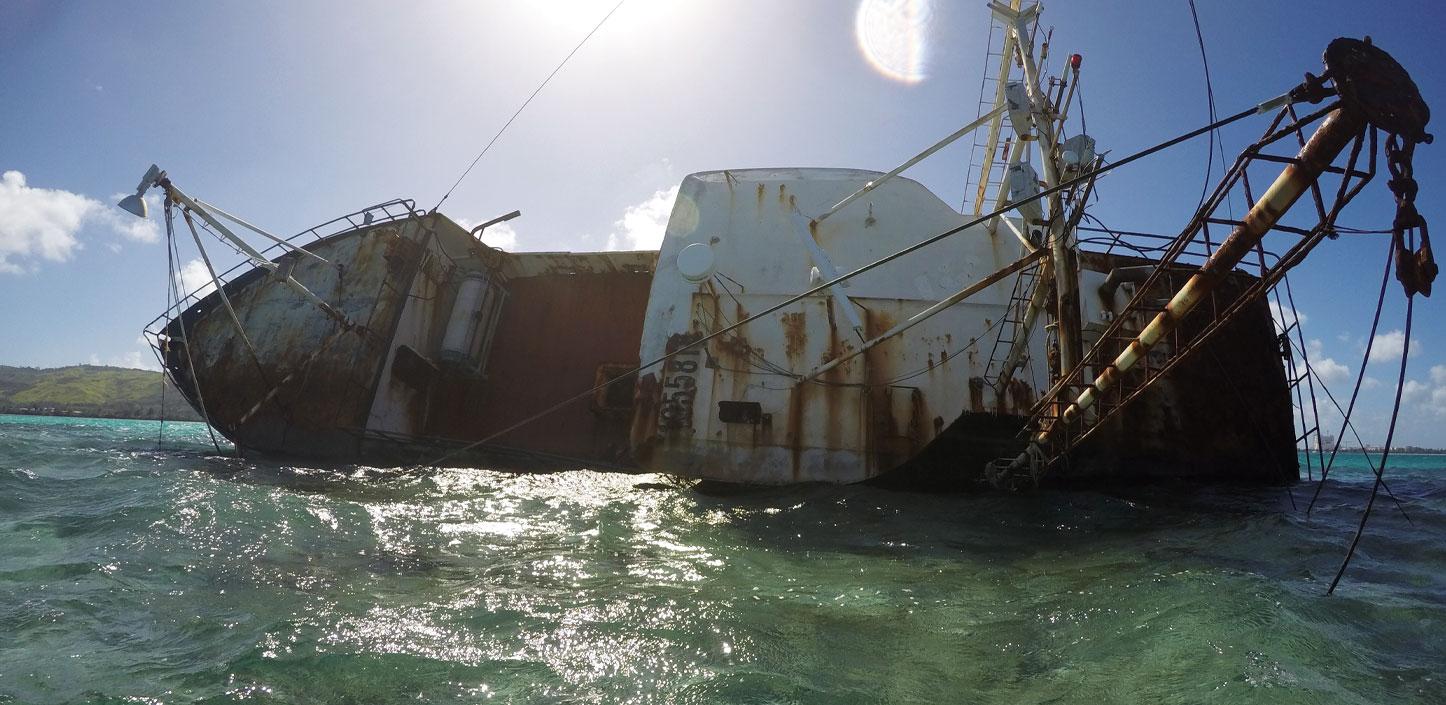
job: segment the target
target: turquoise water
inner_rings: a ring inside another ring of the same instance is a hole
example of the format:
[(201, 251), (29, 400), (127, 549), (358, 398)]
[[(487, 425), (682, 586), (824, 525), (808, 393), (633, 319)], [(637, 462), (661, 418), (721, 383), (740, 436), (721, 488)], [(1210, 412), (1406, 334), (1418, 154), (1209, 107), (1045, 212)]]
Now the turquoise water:
[(1391, 486), (1413, 522), (1381, 502), (1346, 580), (1333, 598), (1323, 596), (1356, 523), (1369, 483), (1359, 456), (1339, 470), (1310, 519), (1302, 511), (1313, 482), (1293, 488), (1297, 511), (1282, 489), (1143, 490), (1130, 493), (1040, 492), (1009, 496), (935, 496), (853, 487), (802, 487), (716, 496), (670, 485), (660, 477), (569, 472), (530, 476), (461, 468), (423, 475), (369, 468), (298, 468), (216, 456), (199, 424), (168, 424), (165, 450), (157, 451), (154, 422), (0, 416), (0, 703), (281, 703), (512, 702), (575, 703), (910, 703), (914, 702), (1311, 703), (1446, 703), (1446, 457), (1402, 456), (1392, 462)]

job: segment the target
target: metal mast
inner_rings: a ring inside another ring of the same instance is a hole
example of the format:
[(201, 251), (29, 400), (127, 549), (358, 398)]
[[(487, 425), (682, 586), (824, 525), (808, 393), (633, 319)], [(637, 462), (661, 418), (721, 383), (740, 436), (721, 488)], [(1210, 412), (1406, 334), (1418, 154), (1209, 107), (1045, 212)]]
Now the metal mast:
[[(996, 483), (1010, 483), (1025, 469), (1035, 481), (1049, 465), (1069, 454), (1075, 447), (1261, 297), (1330, 233), (1341, 210), (1375, 174), (1376, 128), (1390, 132), (1387, 154), (1399, 138), (1411, 145), (1431, 141), (1424, 128), (1430, 114), (1410, 76), (1388, 54), (1366, 41), (1342, 38), (1334, 40), (1325, 53), (1326, 73), (1320, 78), (1307, 74), (1307, 81), (1291, 92), (1290, 99), (1262, 138), (1239, 157), (1210, 198), (1175, 241), (1130, 302), (1077, 367), (1060, 379), (1036, 407), (1028, 448), (1017, 457), (990, 464), (989, 473)], [(1160, 310), (1147, 301), (1146, 290), (1170, 282), (1169, 270), (1181, 252), (1203, 232), (1209, 247), (1207, 223), (1232, 223), (1233, 231)], [(1217, 286), (1253, 251), (1261, 257), (1260, 279), (1224, 310), (1212, 299)], [(1258, 201), (1251, 197), (1245, 167), (1255, 159), (1287, 164)], [(1242, 183), (1252, 207), (1241, 221), (1225, 221), (1211, 217), (1236, 183)], [(1307, 191), (1313, 194), (1319, 221), (1308, 230), (1281, 225), (1280, 220)], [(1266, 266), (1262, 238), (1277, 228), (1301, 236), (1272, 266)], [(1302, 147), (1295, 158), (1267, 156), (1260, 149), (1291, 135), (1300, 136)], [(1333, 204), (1326, 208), (1317, 182), (1327, 172), (1342, 176)], [(1306, 117), (1296, 119), (1293, 103), (1316, 102), (1335, 96), (1341, 99)], [(1191, 332), (1180, 325), (1203, 302), (1209, 300), (1211, 315)], [(1434, 262), (1405, 269), (1398, 263), (1398, 270), (1429, 272), (1416, 277), (1427, 282), (1420, 290), (1429, 292), (1429, 279), (1435, 276)], [(1370, 127), (1369, 167), (1364, 172), (1355, 168)], [(1425, 238), (1421, 250), (1397, 258), (1430, 261), (1429, 245)], [(1122, 330), (1127, 320), (1150, 320), (1136, 335)], [(1126, 375), (1143, 361), (1145, 367), (1137, 384), (1126, 384)], [(1302, 127), (1324, 118), (1308, 142), (1303, 138)], [(1333, 161), (1350, 145), (1350, 155), (1344, 168), (1332, 167)], [(1151, 364), (1148, 357), (1160, 347), (1165, 364)], [(1285, 128), (1277, 130), (1288, 114), (1293, 119)]]

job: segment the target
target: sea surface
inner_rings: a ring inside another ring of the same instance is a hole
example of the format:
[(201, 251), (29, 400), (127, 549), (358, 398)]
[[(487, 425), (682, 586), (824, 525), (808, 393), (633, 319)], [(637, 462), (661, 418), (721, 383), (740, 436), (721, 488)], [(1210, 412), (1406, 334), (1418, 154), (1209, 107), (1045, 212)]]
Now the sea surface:
[(390, 703), (413, 702), (644, 703), (1446, 703), (1446, 457), (1393, 456), (1387, 479), (1401, 509), (1383, 496), (1341, 588), (1324, 595), (1357, 523), (1371, 480), (1360, 455), (1343, 458), (1309, 517), (1304, 510), (1316, 482), (1285, 489), (1149, 489), (1120, 492), (1042, 491), (1013, 495), (929, 495), (855, 487), (811, 486), (710, 495), (660, 476), (565, 472), (525, 475), (475, 469), (411, 472), (364, 467), (293, 467), (218, 455), (202, 425), (168, 423), (160, 450), (156, 422), (0, 416), (0, 703)]

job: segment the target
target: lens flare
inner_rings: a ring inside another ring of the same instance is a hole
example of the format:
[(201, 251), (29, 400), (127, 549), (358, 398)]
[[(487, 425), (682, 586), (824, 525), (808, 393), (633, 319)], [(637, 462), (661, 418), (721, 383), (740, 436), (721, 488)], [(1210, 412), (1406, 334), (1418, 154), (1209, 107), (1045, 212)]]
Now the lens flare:
[(856, 17), (856, 38), (861, 51), (870, 64), (884, 76), (908, 84), (918, 83), (926, 77), (927, 44), (926, 37), (931, 11), (930, 0), (861, 0)]

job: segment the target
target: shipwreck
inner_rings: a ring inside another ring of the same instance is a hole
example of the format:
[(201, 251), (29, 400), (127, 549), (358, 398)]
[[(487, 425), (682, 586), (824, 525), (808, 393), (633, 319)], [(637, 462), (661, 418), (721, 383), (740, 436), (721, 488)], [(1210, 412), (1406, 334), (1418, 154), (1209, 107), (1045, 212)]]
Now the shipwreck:
[[(1072, 132), (1070, 111), (1082, 61), (1072, 55), (1056, 77), (1043, 76), (1044, 47), (1034, 45), (1038, 9), (992, 5), (1006, 59), (985, 65), (987, 103), (975, 120), (890, 172), (827, 168), (729, 168), (693, 174), (682, 182), (659, 252), (504, 252), (481, 243), (478, 232), (407, 199), (383, 202), (283, 239), (186, 193), (154, 166), (137, 189), (161, 188), (170, 246), (189, 234), (204, 254), (203, 230), (243, 250), (248, 262), (225, 274), (212, 269), (209, 286), (185, 293), (145, 330), (166, 372), (200, 415), (244, 452), (321, 461), (639, 470), (747, 484), (878, 482), (945, 487), (1158, 478), (1288, 483), (1300, 478), (1299, 447), (1322, 435), (1314, 416), (1316, 388), (1300, 329), (1274, 320), (1267, 302), (1291, 306), (1287, 273), (1334, 231), (1335, 218), (1375, 173), (1380, 132), (1393, 165), (1426, 140), (1427, 109), (1403, 68), (1368, 41), (1338, 39), (1325, 51), (1325, 73), (1240, 113), (1160, 145), (1109, 162), (1086, 133)], [(1091, 190), (1101, 175), (1180, 141), (1252, 116), (1266, 125), (1259, 141), (1246, 147), (1178, 235), (1122, 233), (1088, 225)], [(969, 204), (959, 211), (901, 172), (965, 135), (975, 141)], [(1429, 260), (1429, 240), (1416, 245), (1408, 223), (1393, 240), (1403, 256)], [(1240, 193), (1252, 207), (1237, 220), (1221, 204)], [(269, 250), (253, 249), (238, 230), (273, 240)], [(1302, 197), (1312, 204), (1303, 219), (1284, 219)]]

